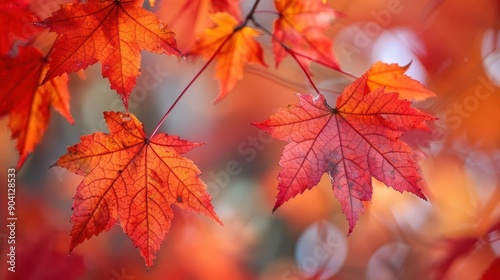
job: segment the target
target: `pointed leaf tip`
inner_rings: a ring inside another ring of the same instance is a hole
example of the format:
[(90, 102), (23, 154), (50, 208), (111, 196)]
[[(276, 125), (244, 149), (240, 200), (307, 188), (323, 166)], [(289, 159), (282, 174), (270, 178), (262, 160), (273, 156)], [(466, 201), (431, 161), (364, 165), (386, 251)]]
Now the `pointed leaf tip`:
[(67, 75), (51, 79), (49, 83), (39, 86), (39, 82), (45, 73), (47, 68), (47, 64), (40, 50), (31, 46), (19, 46), (17, 56), (13, 57), (9, 56), (0, 57), (0, 82), (4, 89), (0, 93), (0, 98), (3, 102), (0, 105), (0, 111), (3, 114), (9, 114), (9, 128), (12, 134), (12, 138), (16, 140), (16, 147), (19, 153), (19, 159), (17, 165), (18, 170), (22, 168), (30, 153), (34, 151), (36, 147), (42, 140), (44, 134), (48, 127), (50, 116), (51, 107), (63, 116), (71, 123), (73, 119), (70, 113), (70, 99), (68, 87), (68, 79)]
[[(70, 251), (85, 240), (110, 229), (119, 221), (124, 231), (138, 248), (148, 267), (152, 266), (155, 257), (166, 234), (169, 230), (174, 213), (170, 205), (174, 204), (186, 211), (203, 214), (222, 224), (214, 210), (206, 185), (199, 177), (200, 171), (193, 162), (180, 155), (200, 145), (172, 135), (158, 134), (147, 140), (143, 125), (132, 113), (104, 112), (104, 117), (109, 128), (110, 134), (99, 132), (81, 137), (80, 143), (68, 148), (68, 153), (60, 158), (55, 164), (74, 173), (85, 176), (74, 195)], [(178, 203), (179, 197), (182, 203)]]
[(274, 138), (288, 142), (284, 149), (279, 164), (282, 168), (278, 176), (278, 193), (273, 212), (286, 201), (317, 185), (324, 173), (329, 173), (334, 194), (339, 201), (348, 221), (350, 234), (353, 230), (363, 210), (362, 202), (372, 200), (372, 177), (399, 191), (408, 191), (424, 199), (426, 198), (422, 191), (423, 184), (418, 166), (414, 159), (412, 149), (400, 139), (403, 134), (435, 118), (412, 107), (409, 101), (399, 99), (396, 93), (386, 92), (380, 87), (371, 91), (367, 88), (369, 74), (365, 74), (346, 88), (338, 98), (334, 109), (327, 104), (323, 95), (318, 95), (317, 99), (307, 94), (297, 95), (301, 104), (278, 109), (276, 113), (263, 122), (257, 123), (256, 127), (268, 133)]
[[(129, 1), (89, 1), (64, 5), (50, 17), (39, 23), (59, 35), (53, 45), (53, 51), (50, 57), (50, 67), (47, 72), (45, 82), (64, 73), (76, 72), (98, 62), (102, 63), (101, 69), (103, 77), (108, 78), (111, 89), (116, 90), (122, 100), (126, 110), (128, 110), (128, 102), (130, 94), (136, 85), (136, 78), (140, 75), (141, 51), (146, 50), (150, 52), (177, 56), (182, 54), (178, 49), (174, 33), (163, 25), (156, 14), (143, 8), (144, 1), (133, 0)], [(74, 26), (84, 26), (87, 28), (69, 28)]]

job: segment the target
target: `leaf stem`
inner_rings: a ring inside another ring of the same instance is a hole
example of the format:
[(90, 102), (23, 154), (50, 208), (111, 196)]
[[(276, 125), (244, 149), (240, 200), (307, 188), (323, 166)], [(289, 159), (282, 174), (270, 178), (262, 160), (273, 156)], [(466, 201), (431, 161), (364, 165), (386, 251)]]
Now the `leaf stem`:
[(217, 49), (193, 78), (179, 95), (161, 119), (155, 128), (153, 132), (149, 138), (150, 139), (156, 134), (160, 126), (162, 125), (166, 118), (177, 104), (187, 91), (192, 85), (206, 69), (219, 53), (223, 46), (227, 43), (234, 33), (234, 31), (231, 35), (227, 36), (221, 44)]
[(257, 14), (266, 14), (279, 15), (279, 13), (275, 11), (267, 10), (258, 10), (260, 11), (256, 11), (255, 10), (254, 15)]
[(246, 16), (244, 24), (245, 26), (250, 20), (254, 21), (254, 20), (253, 16), (256, 11), (256, 9), (260, 1), (261, 0), (256, 0), (253, 5), (248, 15)]
[(340, 69), (332, 68), (332, 66), (322, 61), (294, 51), (287, 46), (281, 41), (276, 38), (273, 33), (266, 28), (260, 24), (254, 19), (252, 17), (252, 23), (257, 27), (270, 36), (277, 42), (294, 58), (305, 73), (308, 79), (318, 93), (317, 89), (312, 81), (310, 76), (301, 63), (297, 60), (297, 56), (304, 58), (326, 67), (338, 72), (341, 74), (353, 79), (355, 79), (360, 78), (348, 72), (346, 72)]
[[(304, 89), (303, 83), (295, 82), (290, 79), (287, 79), (278, 75), (267, 70), (269, 68), (263, 68), (251, 65), (244, 69), (247, 73), (257, 75), (264, 79), (267, 79), (273, 82), (295, 91), (300, 91)], [(329, 92), (333, 94), (341, 94), (341, 92), (330, 89), (318, 87), (321, 92)]]
[(296, 55), (296, 53), (287, 46), (281, 41), (276, 38), (273, 33), (256, 21), (256, 20), (252, 19), (252, 21), (255, 26), (263, 31), (268, 34), (271, 38), (277, 42), (285, 49), (288, 54), (290, 54), (300, 67), (304, 73), (309, 82), (316, 92), (317, 94), (321, 94), (319, 90), (312, 79), (311, 75), (301, 62), (299, 60)]
[(260, 0), (256, 0), (253, 5), (250, 11), (246, 17), (244, 22), (236, 28), (234, 30), (229, 36), (227, 36), (211, 57), (207, 61), (203, 66), (197, 73), (175, 100), (156, 126), (153, 132), (149, 138), (150, 139), (156, 134), (159, 128), (173, 109), (184, 95), (187, 91), (198, 78), (206, 69), (208, 66), (215, 58), (219, 53), (222, 48), (236, 32), (247, 25), (249, 20), (255, 22), (253, 18), (253, 14), (255, 13)]
[(321, 94), (319, 90), (312, 79), (311, 75), (304, 65), (300, 62), (295, 53), (295, 52), (286, 46), (284, 46), (285, 50), (290, 54), (300, 67), (306, 76), (306, 77), (311, 85), (313, 87), (317, 94)]
[[(303, 54), (293, 51), (296, 55), (307, 59), (312, 61), (316, 63), (324, 66), (328, 68), (332, 68), (331, 67), (331, 66), (319, 60), (315, 59)], [(345, 71), (338, 69), (332, 69), (340, 73), (341, 74), (353, 79), (358, 79), (359, 77), (355, 75)]]

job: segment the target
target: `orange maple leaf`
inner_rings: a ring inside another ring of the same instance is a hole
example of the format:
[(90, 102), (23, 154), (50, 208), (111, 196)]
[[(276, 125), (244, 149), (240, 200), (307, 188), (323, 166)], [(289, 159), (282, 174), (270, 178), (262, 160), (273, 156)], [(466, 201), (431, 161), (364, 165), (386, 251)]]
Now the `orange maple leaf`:
[(288, 52), (283, 45), (293, 52), (298, 54), (296, 58), (306, 69), (309, 69), (309, 65), (312, 59), (320, 62), (334, 69), (339, 69), (338, 63), (333, 54), (332, 43), (331, 39), (323, 33), (325, 30), (339, 14), (321, 0), (275, 0), (275, 6), (279, 14), (279, 18), (274, 22), (273, 45), (273, 51), (275, 55), (276, 67), (278, 67), (282, 60), (287, 56)]
[(398, 92), (401, 99), (404, 99), (416, 101), (420, 101), (435, 96), (435, 94), (427, 89), (419, 82), (404, 74), (410, 66), (412, 64), (410, 63), (404, 66), (400, 66), (397, 64), (388, 64), (378, 61), (371, 66), (367, 73), (368, 76), (367, 80), (367, 84), (370, 90), (374, 90), (379, 87), (385, 87), (385, 90), (389, 92)]
[(243, 72), (245, 64), (250, 62), (267, 66), (263, 59), (263, 50), (260, 44), (254, 38), (261, 34), (256, 29), (249, 27), (239, 27), (239, 22), (230, 14), (225, 12), (212, 14), (211, 18), (217, 26), (210, 29), (206, 29), (203, 35), (196, 43), (194, 48), (190, 53), (202, 55), (205, 59), (210, 60), (215, 56), (218, 58), (217, 62), (215, 78), (220, 80), (220, 92), (214, 103), (220, 102), (235, 86), (237, 81), (243, 79)]
[(73, 119), (70, 113), (70, 106), (69, 102), (70, 98), (67, 84), (69, 79), (66, 74), (49, 80), (48, 82), (41, 86), (38, 84), (44, 79), (47, 68), (47, 63), (41, 52), (37, 49), (33, 47), (26, 47), (20, 46), (17, 57), (4, 57), (0, 58), (0, 83), (2, 86), (0, 89), (0, 116), (10, 115), (9, 125), (13, 138), (17, 139), (17, 146), (20, 156), (17, 166), (18, 170), (23, 165), (29, 153), (33, 151), (36, 145), (39, 144), (47, 128), (50, 117), (50, 105), (63, 116), (72, 124), (74, 123)]
[(41, 30), (41, 29), (31, 24), (39, 19), (37, 17), (29, 8), (28, 1), (16, 0), (11, 1), (9, 0), (0, 0), (0, 55), (5, 55), (9, 53), (17, 39), (26, 40)]
[(185, 0), (181, 1), (177, 0), (165, 0), (160, 2), (159, 8), (156, 12), (161, 19), (165, 21), (176, 34), (177, 41), (181, 50), (184, 50), (192, 48), (193, 44), (205, 28), (211, 27), (212, 22), (210, 19), (210, 14), (218, 12), (227, 12), (239, 20), (241, 19), (241, 14), (238, 0)]
[(136, 78), (140, 73), (140, 50), (146, 50), (156, 53), (165, 53), (171, 55), (180, 55), (174, 38), (175, 34), (160, 22), (155, 14), (146, 10), (142, 6), (144, 1), (138, 0), (125, 1), (99, 0), (90, 0), (85, 4), (65, 4), (49, 18), (38, 24), (60, 34), (53, 46), (54, 50), (50, 57), (50, 65), (45, 82), (64, 73), (73, 72), (84, 69), (98, 61), (102, 62), (102, 74), (109, 79), (112, 89), (116, 90), (121, 97), (127, 110), (129, 95), (136, 83)]
[(422, 183), (418, 166), (415, 161), (412, 149), (399, 139), (403, 134), (424, 122), (435, 118), (412, 107), (409, 101), (398, 99), (398, 93), (384, 92), (383, 87), (372, 91), (366, 91), (367, 75), (365, 74), (344, 90), (337, 100), (335, 108), (330, 107), (321, 93), (315, 98), (307, 94), (299, 94), (300, 105), (279, 109), (277, 113), (265, 121), (254, 125), (278, 139), (289, 142), (285, 148), (279, 163), (283, 168), (278, 176), (279, 182), (277, 200), (273, 212), (285, 202), (317, 184), (325, 172), (331, 177), (333, 192), (340, 202), (349, 224), (349, 234), (353, 230), (363, 208), (362, 201), (371, 201), (372, 193), (371, 176), (401, 192), (408, 191), (425, 200), (425, 196), (421, 189)]
[(60, 158), (53, 166), (59, 166), (85, 177), (78, 187), (73, 206), (70, 252), (83, 241), (108, 230), (119, 220), (124, 231), (139, 249), (148, 267), (152, 265), (160, 245), (169, 229), (174, 213), (170, 205), (174, 204), (188, 212), (202, 213), (221, 224), (211, 204), (211, 198), (206, 190), (206, 186), (199, 177), (200, 171), (192, 161), (180, 155), (202, 144), (189, 142), (167, 134), (158, 134), (150, 139), (146, 138), (143, 125), (134, 115), (115, 112), (105, 112), (104, 117), (109, 128), (110, 134), (98, 132), (90, 135), (83, 136), (80, 143), (68, 148), (68, 153)]

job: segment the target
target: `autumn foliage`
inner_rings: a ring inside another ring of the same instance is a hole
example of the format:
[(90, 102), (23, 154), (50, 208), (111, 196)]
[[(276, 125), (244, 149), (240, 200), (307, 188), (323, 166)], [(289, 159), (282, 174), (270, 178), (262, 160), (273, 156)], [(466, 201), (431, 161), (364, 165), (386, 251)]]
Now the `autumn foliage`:
[(19, 47), (17, 56), (13, 57), (5, 56), (1, 58), (0, 79), (3, 86), (1, 97), (0, 112), (2, 115), (9, 114), (10, 118), (9, 125), (13, 138), (17, 139), (17, 148), (19, 152), (19, 160), (17, 166), (19, 168), (23, 165), (29, 153), (34, 150), (36, 145), (40, 143), (47, 128), (50, 117), (50, 108), (52, 107), (68, 120), (68, 122), (73, 123), (73, 119), (70, 113), (70, 106), (69, 102), (70, 96), (68, 89), (68, 77), (66, 73), (51, 79), (42, 85), (40, 85), (46, 75), (48, 67), (46, 59), (39, 50), (30, 46), (25, 47)]
[(197, 42), (191, 53), (195, 55), (201, 55), (206, 59), (210, 61), (217, 57), (216, 73), (215, 78), (220, 81), (220, 93), (215, 102), (221, 101), (235, 86), (237, 81), (242, 79), (244, 67), (249, 62), (266, 66), (263, 57), (263, 49), (255, 39), (260, 33), (253, 28), (245, 26), (239, 26), (241, 23), (227, 12), (224, 13), (216, 13), (211, 16), (212, 21), (216, 24), (217, 27), (206, 29)]
[(47, 27), (51, 32), (55, 32), (59, 35), (53, 45), (54, 51), (50, 56), (49, 69), (42, 83), (65, 73), (75, 72), (85, 68), (97, 62), (101, 62), (103, 76), (109, 79), (111, 89), (117, 90), (127, 110), (129, 96), (136, 83), (136, 78), (140, 73), (140, 50), (147, 50), (151, 52), (173, 55), (181, 55), (176, 48), (174, 33), (158, 20), (157, 16), (142, 7), (143, 1), (110, 1), (90, 0), (86, 4), (76, 3), (66, 4), (49, 18), (35, 24), (42, 27)]
[(200, 172), (193, 162), (180, 155), (202, 144), (188, 142), (177, 137), (159, 133), (150, 139), (146, 138), (143, 126), (134, 115), (105, 111), (104, 116), (111, 135), (100, 133), (83, 136), (80, 143), (68, 149), (68, 154), (60, 158), (55, 164), (85, 177), (77, 189), (73, 205), (73, 209), (70, 251), (86, 239), (108, 230), (119, 220), (124, 232), (132, 239), (146, 261), (146, 266), (151, 266), (162, 241), (169, 229), (173, 216), (172, 203), (185, 211), (205, 214), (220, 223), (210, 202), (210, 196), (206, 191), (206, 186), (198, 177)]
[(311, 59), (334, 69), (339, 69), (338, 63), (332, 52), (332, 41), (322, 32), (334, 22), (334, 19), (340, 15), (322, 1), (295, 1), (277, 0), (275, 3), (276, 9), (279, 14), (279, 18), (274, 21), (273, 41), (273, 51), (276, 57), (276, 67), (278, 67), (282, 60), (289, 54), (291, 55), (304, 67), (308, 70)]
[[(49, 123), (51, 107), (71, 124), (75, 123), (70, 111), (70, 79), (78, 79), (88, 67), (97, 63), (110, 88), (118, 94), (125, 111), (105, 111), (104, 118), (109, 133), (97, 132), (84, 135), (58, 159), (54, 155), (52, 168), (60, 167), (83, 177), (73, 197), (69, 253), (86, 240), (112, 229), (118, 223), (144, 259), (147, 267), (151, 267), (161, 246), (172, 226), (176, 207), (186, 213), (203, 214), (220, 225), (224, 222), (215, 211), (207, 185), (201, 178), (200, 168), (184, 154), (202, 145), (173, 135), (163, 125), (166, 119), (176, 122), (171, 113), (195, 82), (213, 65), (213, 83), (219, 86), (213, 105), (218, 106), (246, 79), (247, 69), (266, 75), (270, 65), (282, 72), (287, 65), (294, 65), (307, 83), (296, 96), (295, 104), (284, 103), (264, 121), (252, 120), (252, 125), (276, 139), (286, 142), (279, 161), (277, 193), (273, 208), (267, 211), (274, 212), (289, 201), (303, 199), (299, 195), (318, 186), (327, 174), (331, 190), (347, 220), (346, 234), (350, 236), (377, 191), (376, 181), (402, 193), (408, 192), (424, 200), (433, 195), (418, 164), (423, 155), (404, 137), (411, 133), (432, 133), (436, 116), (414, 103), (432, 100), (437, 95), (408, 74), (412, 61), (404, 65), (377, 61), (361, 75), (355, 75), (346, 70), (336, 57), (334, 40), (328, 32), (336, 21), (350, 16), (321, 0), (274, 0), (272, 10), (261, 10), (261, 1), (251, 1), (250, 8), (242, 10), (240, 0), (210, 0), (183, 1), (103, 0), (73, 1), (62, 4), (45, 18), (33, 8), (34, 3), (24, 0), (0, 1), (0, 116), (8, 116), (8, 126), (19, 156), (17, 168), (21, 168), (43, 139)], [(141, 73), (141, 51), (178, 58), (177, 65), (202, 61), (203, 65), (175, 97), (170, 105), (162, 104), (165, 113), (148, 135), (143, 124), (130, 110), (129, 102)], [(326, 69), (333, 79), (345, 79), (349, 81), (343, 90), (320, 87), (315, 75), (315, 67)], [(436, 270), (443, 276), (457, 255), (469, 250), (481, 237), (443, 242), (465, 248), (444, 261)], [(496, 270), (490, 267), (485, 275), (493, 275)], [(432, 141), (426, 139), (421, 146), (430, 146)], [(495, 228), (488, 227), (484, 234), (494, 232)], [(189, 129), (197, 129), (196, 124), (188, 123)]]
[[(282, 110), (265, 122), (255, 125), (279, 139), (294, 141), (285, 148), (280, 164), (284, 168), (280, 175), (278, 199), (273, 211), (289, 199), (317, 184), (325, 171), (331, 176), (335, 195), (340, 201), (351, 231), (363, 210), (361, 202), (371, 200), (371, 176), (400, 191), (409, 191), (425, 199), (419, 184), (421, 179), (411, 149), (399, 139), (403, 133), (433, 118), (410, 107), (410, 102), (398, 100), (398, 89), (405, 88), (401, 92), (403, 98), (424, 99), (433, 95), (417, 82), (403, 74), (407, 67), (378, 63), (364, 76), (345, 89), (334, 108), (330, 107), (320, 93), (314, 98), (310, 95), (300, 95), (301, 106)], [(150, 267), (173, 218), (172, 203), (186, 210), (204, 214), (218, 221), (204, 184), (197, 176), (201, 173), (192, 162), (180, 155), (199, 145), (167, 135), (157, 134), (147, 138), (141, 124), (133, 114), (109, 112), (104, 114), (111, 134), (96, 133), (84, 137), (54, 164), (85, 177), (74, 197), (70, 251), (84, 240), (108, 230), (119, 220), (124, 231), (139, 249)], [(86, 3), (68, 3), (43, 21), (34, 22), (34, 26), (47, 28), (58, 35), (46, 57), (32, 47), (27, 52), (23, 46), (16, 57), (5, 57), (3, 81), (11, 85), (3, 96), (6, 104), (16, 105), (20, 108), (4, 108), (2, 112), (10, 114), (12, 135), (17, 139), (20, 156), (19, 167), (40, 140), (48, 121), (48, 108), (50, 103), (72, 123), (68, 103), (67, 74), (84, 69), (97, 62), (101, 63), (102, 74), (121, 97), (127, 110), (129, 96), (140, 73), (140, 50), (173, 55), (183, 55), (178, 49), (174, 33), (151, 12), (144, 9), (142, 1), (103, 1), (93, 0)], [(277, 18), (272, 34), (254, 19), (256, 4), (244, 19), (219, 6), (210, 17), (215, 26), (205, 29), (187, 55), (202, 55), (209, 63), (216, 59), (215, 79), (220, 81), (220, 92), (215, 102), (221, 102), (243, 77), (244, 66), (251, 62), (265, 66), (262, 45), (255, 39), (265, 31), (271, 35), (277, 68), (287, 54), (291, 55), (309, 76), (309, 63), (316, 62), (341, 72), (332, 52), (332, 42), (323, 32), (338, 15), (335, 11), (320, 1), (276, 1)], [(7, 78), (8, 71), (20, 66), (27, 67), (16, 71), (22, 73), (36, 68), (29, 83)], [(35, 122), (20, 123), (24, 116), (34, 118)], [(14, 89), (34, 96), (13, 94)], [(14, 96), (22, 96), (22, 100), (8, 100)], [(251, 21), (257, 27), (249, 27)]]
[(353, 230), (363, 208), (362, 201), (370, 201), (372, 197), (372, 189), (371, 176), (401, 192), (408, 191), (425, 200), (421, 185), (421, 178), (411, 148), (399, 139), (405, 132), (435, 118), (410, 107), (409, 101), (398, 100), (398, 93), (385, 91), (383, 87), (370, 91), (367, 85), (367, 73), (346, 88), (338, 98), (335, 107), (330, 107), (321, 93), (315, 97), (308, 94), (298, 95), (300, 105), (281, 109), (267, 120), (254, 125), (278, 139), (291, 142), (285, 147), (280, 163), (283, 169), (278, 176), (279, 180), (277, 201), (273, 211), (285, 202), (317, 184), (325, 171), (330, 176), (334, 193), (340, 203), (349, 223), (349, 233)]

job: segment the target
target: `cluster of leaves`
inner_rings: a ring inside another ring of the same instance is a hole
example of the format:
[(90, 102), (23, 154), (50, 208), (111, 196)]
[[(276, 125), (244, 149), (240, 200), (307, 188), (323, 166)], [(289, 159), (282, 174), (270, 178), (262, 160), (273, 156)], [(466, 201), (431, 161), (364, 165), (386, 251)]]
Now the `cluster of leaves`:
[[(316, 185), (324, 173), (328, 173), (332, 181), (335, 196), (339, 199), (352, 231), (363, 209), (362, 202), (372, 199), (371, 177), (374, 177), (399, 191), (409, 191), (425, 199), (418, 167), (411, 148), (399, 139), (406, 132), (415, 128), (426, 128), (425, 122), (434, 118), (411, 107), (410, 100), (422, 100), (434, 95), (419, 83), (404, 74), (409, 65), (403, 67), (393, 64), (376, 63), (361, 77), (348, 86), (338, 98), (334, 107), (329, 105), (314, 84), (309, 66), (313, 62), (343, 73), (332, 51), (332, 41), (323, 32), (340, 14), (320, 0), (275, 0), (275, 19), (272, 32), (255, 19), (260, 0), (256, 0), (247, 15), (243, 17), (237, 0), (215, 1), (201, 0), (184, 2), (195, 7), (208, 5), (213, 26), (202, 29), (196, 40), (184, 50), (178, 47), (174, 32), (152, 12), (144, 8), (143, 0), (91, 0), (63, 5), (48, 18), (40, 19), (30, 10), (29, 2), (0, 0), (1, 22), (0, 27), (1, 49), (0, 80), (2, 84), (0, 113), (10, 116), (9, 125), (20, 155), (19, 169), (41, 139), (48, 125), (50, 105), (73, 124), (69, 108), (68, 73), (80, 71), (97, 62), (101, 63), (103, 75), (121, 98), (127, 112), (105, 112), (104, 116), (110, 132), (86, 135), (54, 164), (85, 177), (74, 196), (70, 251), (85, 240), (108, 230), (119, 220), (122, 228), (140, 250), (147, 266), (151, 266), (173, 218), (172, 203), (185, 210), (203, 214), (220, 223), (211, 203), (211, 198), (199, 176), (200, 172), (193, 162), (180, 155), (200, 145), (157, 131), (167, 116), (190, 86), (212, 61), (216, 60), (215, 78), (220, 82), (220, 91), (215, 103), (222, 101), (243, 77), (245, 64), (254, 63), (266, 67), (263, 48), (257, 37), (266, 33), (271, 40), (276, 68), (287, 55), (295, 60), (316, 90), (316, 94), (298, 94), (300, 104), (280, 109), (266, 121), (253, 124), (274, 137), (288, 142), (279, 163), (283, 168), (279, 175), (279, 192), (274, 210), (291, 198)], [(146, 136), (142, 124), (128, 109), (128, 100), (139, 76), (142, 50), (174, 56), (202, 56), (207, 62), (166, 112), (151, 135)], [(32, 44), (44, 29), (57, 33), (57, 38), (45, 55)], [(29, 32), (15, 33), (29, 22)]]

